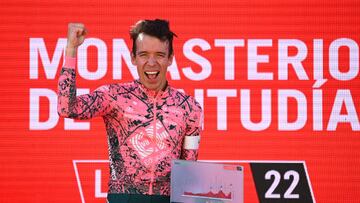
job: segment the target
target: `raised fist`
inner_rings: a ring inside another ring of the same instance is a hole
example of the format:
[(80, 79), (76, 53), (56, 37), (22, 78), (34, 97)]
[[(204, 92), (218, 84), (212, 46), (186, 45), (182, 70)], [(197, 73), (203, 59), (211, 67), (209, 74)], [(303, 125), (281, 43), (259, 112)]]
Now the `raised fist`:
[(79, 46), (84, 42), (85, 36), (87, 32), (86, 28), (85, 28), (84, 24), (80, 23), (70, 23), (68, 24), (67, 43), (67, 48), (75, 49)]

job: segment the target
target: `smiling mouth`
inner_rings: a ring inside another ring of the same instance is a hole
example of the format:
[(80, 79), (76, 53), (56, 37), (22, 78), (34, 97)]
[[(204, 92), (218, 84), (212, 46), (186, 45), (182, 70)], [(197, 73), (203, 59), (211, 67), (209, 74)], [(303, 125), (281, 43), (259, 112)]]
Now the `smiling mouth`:
[(145, 74), (148, 79), (154, 79), (159, 75), (160, 71), (146, 71)]

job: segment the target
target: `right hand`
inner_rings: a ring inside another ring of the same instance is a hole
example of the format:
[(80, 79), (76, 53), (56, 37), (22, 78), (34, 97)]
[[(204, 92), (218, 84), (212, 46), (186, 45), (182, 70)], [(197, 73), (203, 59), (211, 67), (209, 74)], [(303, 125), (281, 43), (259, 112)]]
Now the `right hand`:
[(87, 31), (83, 23), (69, 23), (68, 26), (67, 41), (66, 54), (71, 56), (74, 57), (75, 57), (77, 48), (83, 43), (85, 39), (85, 35), (87, 34)]

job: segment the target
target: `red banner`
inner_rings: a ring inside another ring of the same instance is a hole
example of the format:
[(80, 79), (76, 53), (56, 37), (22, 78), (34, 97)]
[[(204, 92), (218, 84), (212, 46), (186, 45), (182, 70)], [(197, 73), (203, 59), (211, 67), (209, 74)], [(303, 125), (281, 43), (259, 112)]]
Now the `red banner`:
[(360, 180), (360, 121), (360, 81), (359, 77), (360, 5), (358, 1), (329, 2), (325, 1), (193, 1), (189, 2), (157, 1), (34, 1), (17, 0), (0, 3), (1, 65), (1, 135), (0, 198), (2, 202), (103, 202), (106, 195), (108, 174), (106, 131), (101, 118), (84, 121), (60, 118), (56, 111), (57, 96), (56, 91), (59, 72), (63, 63), (68, 22), (83, 22), (89, 31), (86, 42), (79, 48), (77, 62), (77, 80), (78, 94), (84, 94), (104, 84), (130, 81), (137, 77), (136, 69), (130, 62), (131, 41), (128, 33), (130, 26), (141, 19), (165, 18), (169, 20), (171, 28), (178, 36), (174, 41), (175, 60), (168, 70), (168, 78), (171, 85), (193, 95), (204, 109), (204, 130), (201, 139), (199, 160), (245, 164), (244, 202), (259, 202), (254, 181), (249, 174), (248, 163), (268, 161), (278, 162), (303, 163), (312, 195), (317, 202), (359, 202)]

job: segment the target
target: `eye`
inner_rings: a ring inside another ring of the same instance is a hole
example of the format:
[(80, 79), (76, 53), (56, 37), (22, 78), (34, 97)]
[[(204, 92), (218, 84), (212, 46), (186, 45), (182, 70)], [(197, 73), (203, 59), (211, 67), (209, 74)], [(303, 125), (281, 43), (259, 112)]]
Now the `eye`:
[(157, 53), (157, 55), (156, 55), (158, 59), (161, 59), (166, 57), (167, 56), (163, 53)]
[(145, 58), (144, 59), (148, 58), (148, 54), (144, 52), (140, 52), (139, 54), (138, 52), (138, 56), (141, 58)]

